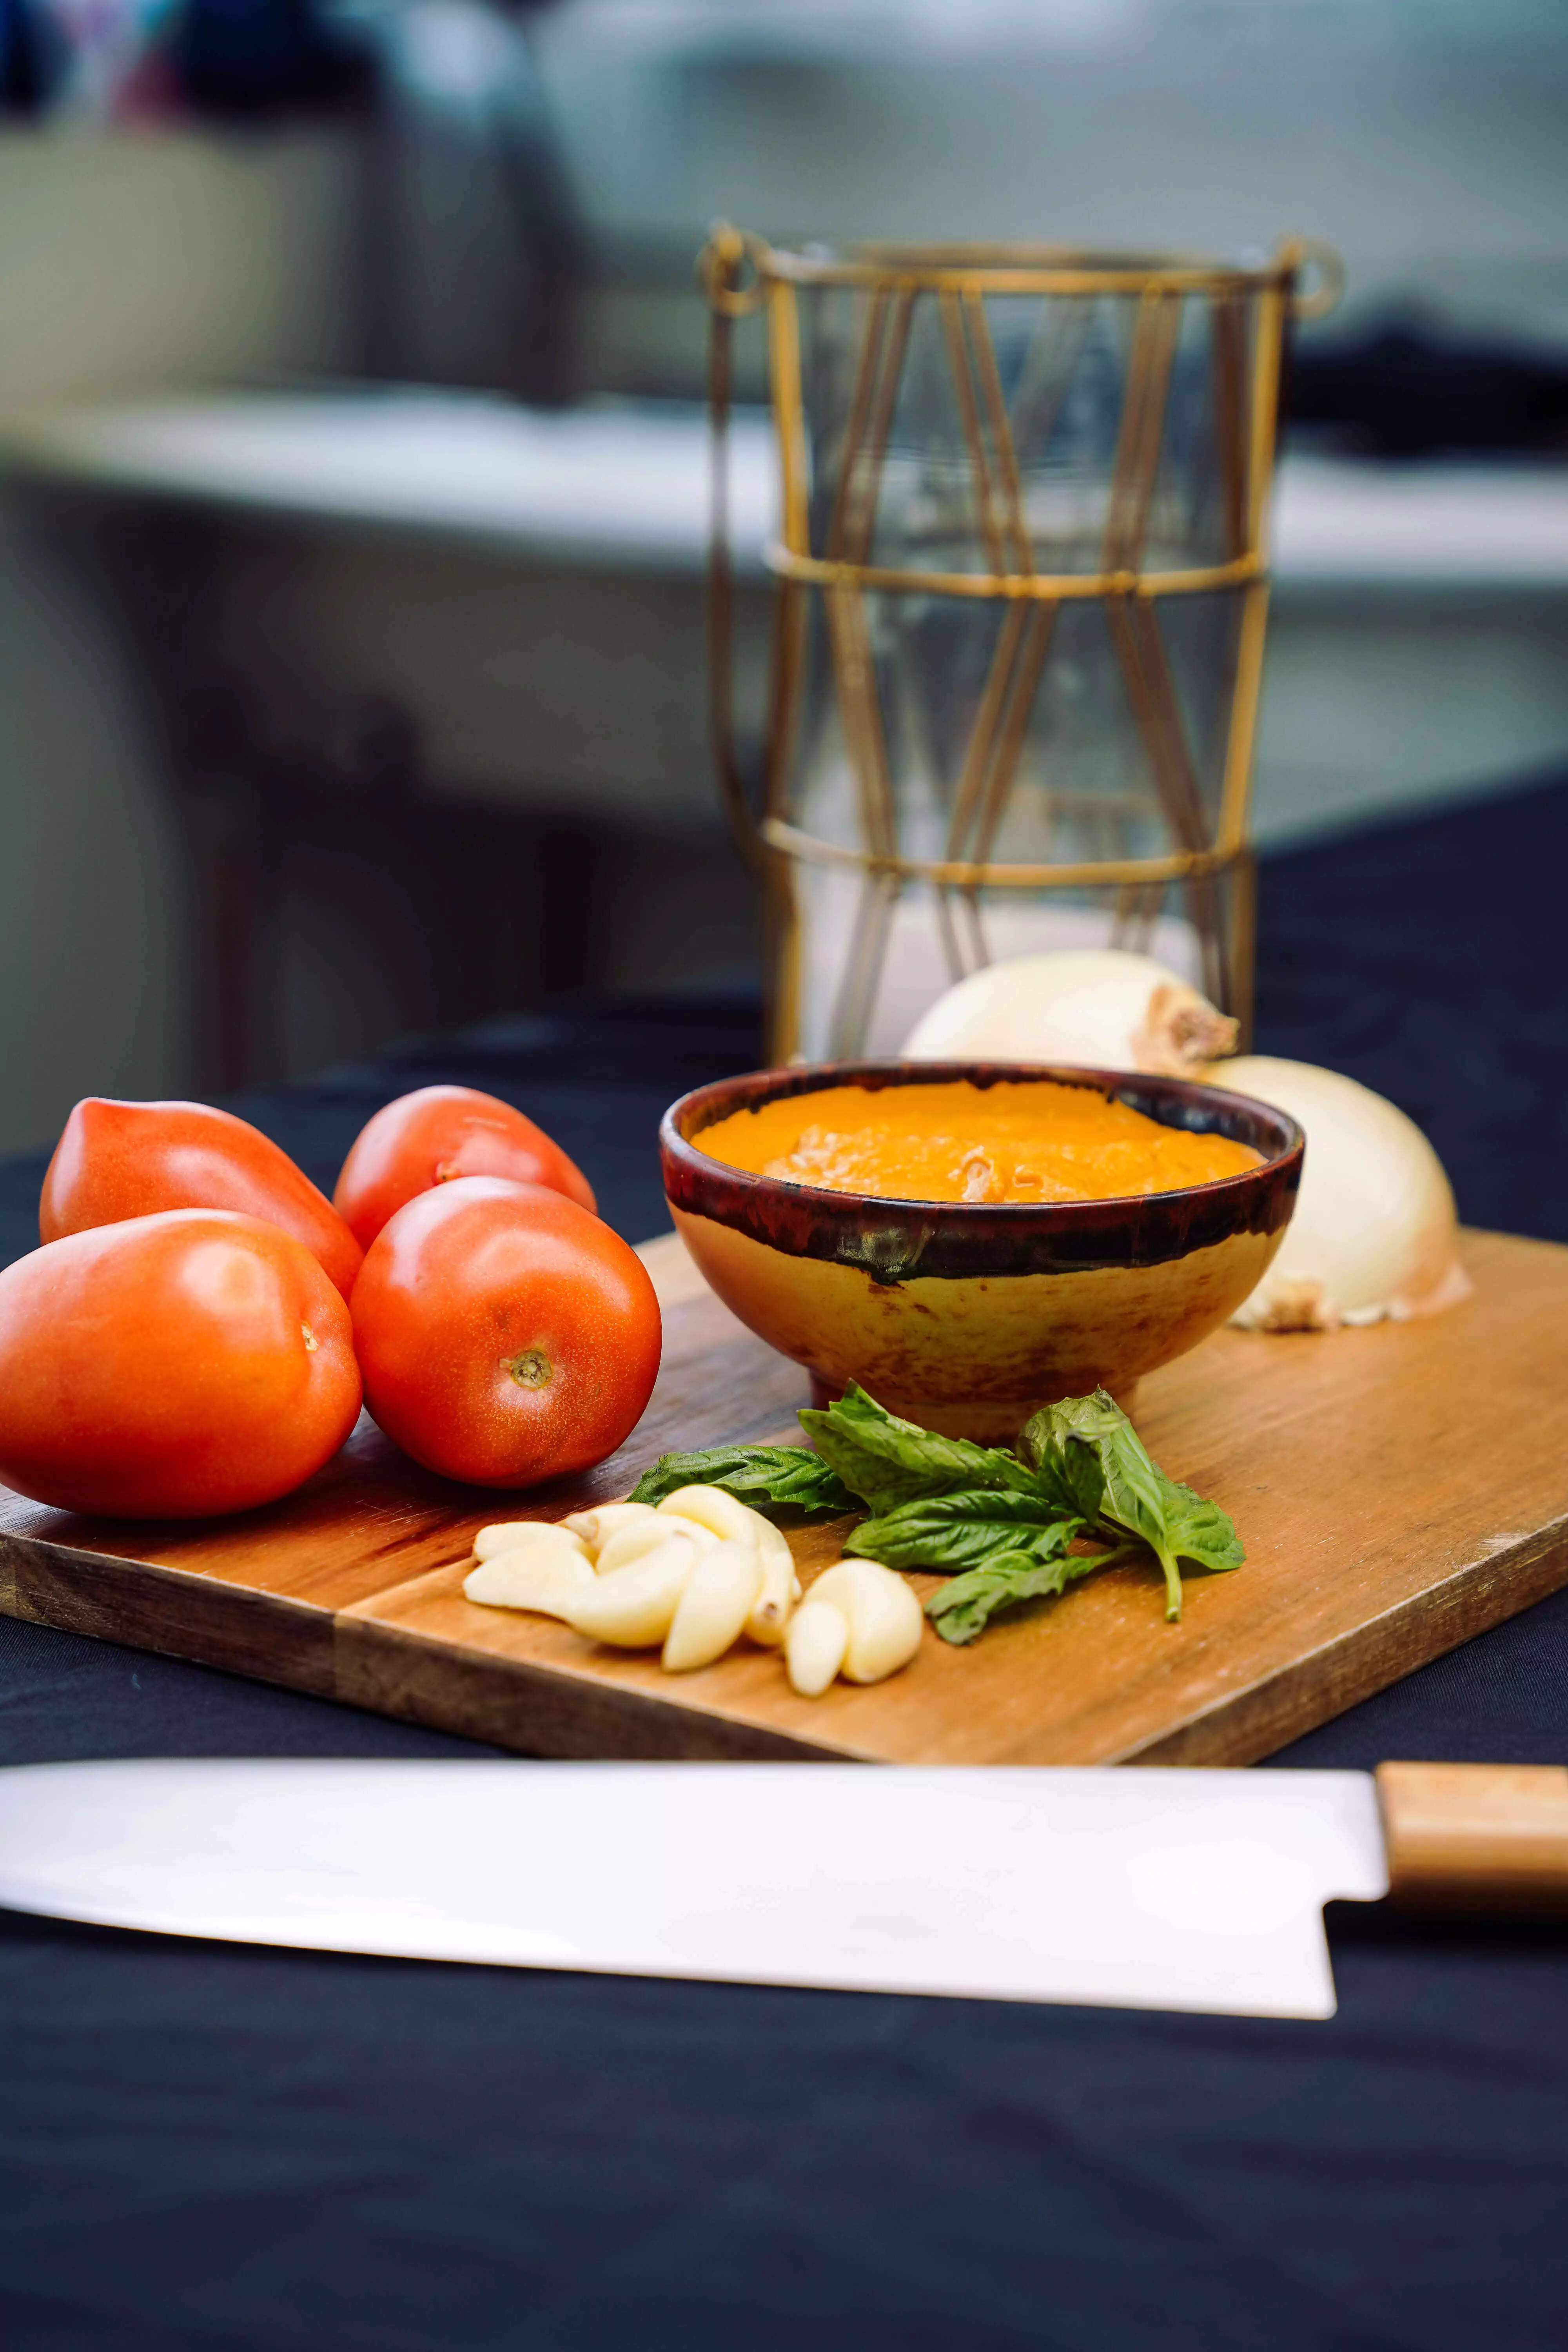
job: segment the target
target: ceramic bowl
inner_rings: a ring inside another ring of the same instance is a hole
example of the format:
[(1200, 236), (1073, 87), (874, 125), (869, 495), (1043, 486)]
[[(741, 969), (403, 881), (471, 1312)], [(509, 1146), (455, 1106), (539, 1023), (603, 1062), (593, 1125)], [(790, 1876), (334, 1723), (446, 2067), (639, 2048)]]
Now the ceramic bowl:
[[(857, 1381), (889, 1409), (950, 1435), (1007, 1443), (1042, 1403), (1104, 1385), (1126, 1406), (1139, 1377), (1183, 1354), (1223, 1323), (1253, 1289), (1279, 1248), (1294, 1205), (1303, 1157), (1303, 1133), (1289, 1117), (1257, 1101), (1184, 1079), (1037, 1065), (873, 1061), (760, 1071), (698, 1088), (671, 1106), (660, 1126), (664, 1183), (676, 1227), (711, 1288), (749, 1328), (809, 1370), (818, 1402)], [(1097, 1089), (1169, 1126), (1224, 1135), (1258, 1149), (1263, 1163), (1235, 1177), (1170, 1192), (1092, 1202), (1016, 1205), (930, 1202), (834, 1192), (729, 1168), (697, 1148), (702, 1129), (737, 1111), (845, 1084), (871, 1088), (968, 1080), (979, 1087), (1030, 1077)]]

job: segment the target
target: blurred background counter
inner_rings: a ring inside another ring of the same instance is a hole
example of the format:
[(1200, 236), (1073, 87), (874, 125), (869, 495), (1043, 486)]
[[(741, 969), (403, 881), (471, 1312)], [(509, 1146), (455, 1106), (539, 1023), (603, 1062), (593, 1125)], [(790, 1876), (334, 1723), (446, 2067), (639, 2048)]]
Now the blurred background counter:
[[(1299, 346), (1275, 532), (1279, 572), (1255, 796), (1259, 840), (1279, 843), (1559, 768), (1568, 749), (1568, 32), (1558, 10), (1510, 0), (1480, 13), (1430, 0), (1147, 0), (1092, 12), (1075, 5), (579, 0), (511, 10), (468, 0), (120, 12), (166, 46), (90, 54), (83, 28), (116, 15), (8, 0), (0, 22), (76, 26), (78, 50), (0, 55), (0, 1150), (43, 1142), (79, 1093), (202, 1090), (363, 1055), (397, 1034), (519, 1009), (579, 985), (664, 985), (755, 956), (750, 886), (720, 830), (706, 754), (701, 604), (708, 489), (700, 396), (706, 318), (690, 264), (716, 212), (777, 236), (1022, 236), (1232, 251), (1300, 227), (1344, 251), (1351, 298)], [(754, 562), (773, 496), (766, 428), (754, 406), (735, 433), (744, 715), (756, 726), (766, 593)], [(758, 399), (760, 345), (742, 350), (742, 390)]]
[[(33, 524), (30, 557), (81, 629), (67, 656), (100, 685), (105, 668), (142, 681), (146, 715), (106, 713), (96, 753), (99, 828), (67, 853), (97, 865), (124, 928), (114, 1016), (165, 1058), (152, 1086), (226, 1087), (361, 1055), (396, 1034), (467, 1020), (576, 987), (661, 987), (754, 958), (753, 912), (743, 874), (721, 832), (707, 759), (703, 643), (709, 450), (703, 411), (679, 403), (611, 401), (551, 413), (468, 394), (375, 394), (235, 398), (85, 412), (14, 422), (0, 446)], [(1283, 464), (1275, 509), (1276, 591), (1256, 791), (1256, 833), (1265, 846), (1563, 764), (1568, 756), (1568, 478), (1521, 466), (1458, 467), (1297, 457)], [(776, 501), (767, 416), (749, 411), (732, 429), (732, 534), (740, 562), (742, 705), (759, 730), (771, 602), (762, 559)], [(171, 1034), (163, 963), (172, 927), (197, 987), (194, 1032)], [(146, 866), (128, 904), (121, 842), (134, 832)], [(61, 849), (79, 818), (60, 802)]]
[[(137, 680), (141, 716), (104, 730), (98, 792), (151, 790), (163, 814), (165, 863), (145, 916), (146, 951), (156, 959), (172, 889), (185, 904), (197, 1024), (185, 1047), (207, 1087), (304, 1072), (401, 1034), (527, 1004), (586, 984), (632, 988), (754, 961), (758, 947), (750, 885), (722, 831), (707, 753), (703, 629), (709, 464), (702, 412), (668, 403), (543, 411), (466, 393), (268, 397), (100, 413), (12, 426), (3, 445), (36, 561), (84, 622), (74, 657)], [(773, 491), (766, 423), (758, 415), (737, 434), (738, 520), (751, 551), (743, 644), (759, 708), (769, 603), (760, 556)]]

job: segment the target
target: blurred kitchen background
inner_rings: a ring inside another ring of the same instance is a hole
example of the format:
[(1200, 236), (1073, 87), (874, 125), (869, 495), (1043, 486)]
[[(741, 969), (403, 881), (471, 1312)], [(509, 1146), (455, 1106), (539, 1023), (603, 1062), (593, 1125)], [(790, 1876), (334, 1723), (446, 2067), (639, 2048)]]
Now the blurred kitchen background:
[[(46, 1143), (78, 1095), (205, 1093), (361, 1055), (391, 1037), (528, 1007), (563, 991), (670, 987), (756, 962), (752, 884), (723, 835), (707, 761), (703, 644), (705, 310), (691, 265), (715, 215), (771, 236), (1060, 240), (1233, 256), (1301, 232), (1337, 246), (1348, 271), (1344, 304), (1297, 341), (1276, 519), (1277, 582), (1254, 809), (1265, 847), (1568, 769), (1568, 6), (1561, 0), (0, 0), (0, 1150)], [(734, 444), (742, 718), (759, 725), (773, 469), (762, 406), (739, 417)], [(742, 393), (761, 402), (760, 345), (742, 344)]]

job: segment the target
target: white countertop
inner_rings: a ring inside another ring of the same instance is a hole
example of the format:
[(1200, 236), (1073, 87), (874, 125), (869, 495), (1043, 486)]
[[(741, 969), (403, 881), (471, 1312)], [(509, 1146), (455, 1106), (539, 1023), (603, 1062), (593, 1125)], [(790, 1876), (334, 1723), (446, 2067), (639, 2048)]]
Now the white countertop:
[[(473, 541), (537, 561), (686, 576), (704, 568), (709, 528), (710, 462), (705, 412), (675, 402), (594, 402), (567, 412), (531, 411), (490, 395), (377, 390), (216, 396), (16, 419), (0, 428), (0, 465), (37, 477), (302, 520), (354, 524)], [(1293, 457), (1281, 465), (1274, 512), (1274, 572), (1280, 590), (1568, 590), (1568, 467), (1536, 464), (1388, 465)], [(731, 533), (740, 571), (757, 573), (777, 506), (773, 439), (765, 412), (738, 412), (731, 434)]]
[[(495, 397), (450, 392), (390, 392), (220, 397), (26, 418), (0, 428), (0, 464), (76, 483), (323, 521), (349, 522), (482, 541), (531, 557), (611, 568), (698, 573), (706, 566), (710, 512), (709, 445), (704, 410), (679, 403), (594, 403), (568, 411), (531, 410)], [(731, 530), (739, 551), (757, 569), (776, 508), (772, 427), (762, 411), (740, 413), (731, 433)]]

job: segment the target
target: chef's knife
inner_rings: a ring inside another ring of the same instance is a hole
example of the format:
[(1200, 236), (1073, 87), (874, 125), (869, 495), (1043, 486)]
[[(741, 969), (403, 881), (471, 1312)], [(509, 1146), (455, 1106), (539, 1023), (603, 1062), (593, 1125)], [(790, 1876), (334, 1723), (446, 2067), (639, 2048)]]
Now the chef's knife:
[(1568, 1770), (1386, 1765), (1379, 1773), (1179, 1769), (869, 1769), (852, 1766), (257, 1760), (163, 1761), (23, 1766), (0, 1772), (0, 1904), (14, 1909), (166, 1934), (371, 1954), (670, 1977), (1300, 2017), (1331, 2016), (1335, 2000), (1321, 1911), (1326, 1900), (1411, 1896), (1568, 1905)]

